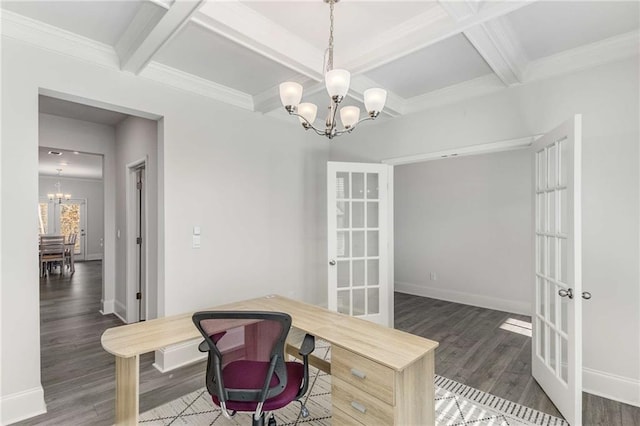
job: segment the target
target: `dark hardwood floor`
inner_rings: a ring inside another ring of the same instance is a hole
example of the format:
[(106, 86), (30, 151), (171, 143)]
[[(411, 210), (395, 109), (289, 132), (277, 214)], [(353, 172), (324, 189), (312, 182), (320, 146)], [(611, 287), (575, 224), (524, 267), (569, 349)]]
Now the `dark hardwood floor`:
[[(53, 274), (41, 279), (41, 373), (48, 413), (20, 423), (26, 425), (110, 425), (114, 423), (115, 367), (114, 357), (103, 350), (99, 338), (105, 329), (123, 324), (115, 315), (103, 315), (99, 314), (101, 294), (101, 261), (76, 263), (76, 272), (73, 276)], [(506, 319), (513, 318), (528, 321), (527, 317), (475, 307), (397, 293), (395, 297), (396, 327), (441, 342), (436, 354), (436, 372), (446, 377), (551, 414), (558, 415), (555, 408), (530, 375), (530, 338), (498, 328)], [(204, 362), (181, 368), (166, 374), (159, 373), (152, 365), (155, 356), (151, 353), (141, 357), (140, 373), (140, 408), (142, 412), (165, 403), (204, 386)], [(623, 426), (640, 425), (640, 409), (586, 394), (584, 398), (584, 425)]]
[[(107, 328), (122, 325), (122, 321), (114, 315), (103, 315), (99, 313), (101, 296), (101, 261), (76, 263), (76, 272), (71, 276), (54, 273), (40, 279), (41, 367), (41, 376), (48, 413), (18, 423), (26, 425), (113, 425), (115, 418), (115, 358), (101, 348), (100, 337)], [(185, 367), (163, 375), (153, 367), (154, 353), (141, 356), (140, 372), (140, 410), (145, 411), (170, 401), (204, 386), (204, 362)]]
[[(530, 323), (530, 317), (444, 301), (399, 293), (395, 293), (395, 327), (439, 342), (440, 346), (436, 349), (435, 368), (437, 374), (535, 409), (560, 417), (561, 415), (531, 375), (531, 338), (521, 334), (501, 329), (501, 325), (510, 318)], [(583, 392), (583, 425), (628, 426), (640, 425), (640, 408), (620, 403)]]

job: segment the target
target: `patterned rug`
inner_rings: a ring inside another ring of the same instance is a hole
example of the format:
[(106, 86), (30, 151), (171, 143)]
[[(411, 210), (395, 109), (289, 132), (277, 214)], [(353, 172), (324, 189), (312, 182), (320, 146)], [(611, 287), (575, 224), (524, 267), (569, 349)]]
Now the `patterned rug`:
[[(570, 426), (562, 419), (531, 409), (440, 376), (435, 376), (435, 395), (436, 425), (441, 426), (477, 426), (484, 425), (501, 426), (524, 425), (555, 426)], [(141, 414), (139, 423), (145, 425), (176, 425), (245, 426), (251, 424), (250, 414), (238, 413), (230, 420), (224, 417), (218, 407), (214, 405), (208, 392), (203, 388), (166, 404)], [(311, 386), (304, 403), (311, 414), (306, 418), (300, 417), (300, 404), (294, 403), (274, 412), (278, 425), (283, 426), (305, 425), (314, 426), (331, 425), (331, 377), (324, 372), (311, 368)], [(324, 351), (324, 359), (330, 359), (330, 350), (328, 346), (317, 346), (315, 352)]]

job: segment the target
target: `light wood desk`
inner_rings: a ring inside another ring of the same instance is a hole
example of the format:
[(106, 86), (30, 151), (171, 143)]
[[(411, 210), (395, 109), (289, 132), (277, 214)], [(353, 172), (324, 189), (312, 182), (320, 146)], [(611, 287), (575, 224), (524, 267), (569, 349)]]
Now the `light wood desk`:
[[(294, 327), (327, 341), (332, 345), (331, 363), (333, 418), (336, 425), (434, 425), (434, 352), (439, 343), (356, 318), (347, 316), (316, 306), (278, 296), (268, 296), (211, 308), (210, 310), (258, 310), (287, 312), (292, 318)], [(104, 332), (101, 341), (105, 350), (116, 356), (116, 425), (137, 425), (139, 404), (139, 355), (171, 345), (202, 337), (191, 321), (192, 312), (109, 329)]]

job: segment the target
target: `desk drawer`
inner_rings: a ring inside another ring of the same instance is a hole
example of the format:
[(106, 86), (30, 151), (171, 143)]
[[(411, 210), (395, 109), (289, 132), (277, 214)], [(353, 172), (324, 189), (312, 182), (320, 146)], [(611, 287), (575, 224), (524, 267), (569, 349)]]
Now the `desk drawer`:
[(334, 406), (332, 409), (332, 415), (331, 424), (337, 426), (363, 426), (363, 424)]
[(395, 372), (391, 369), (340, 347), (336, 345), (332, 346), (331, 361), (331, 371), (332, 377), (336, 377), (359, 388), (364, 390), (374, 396), (391, 405), (395, 405), (394, 396), (394, 384)]
[(336, 377), (332, 377), (332, 402), (334, 410), (339, 410), (347, 414), (365, 425), (392, 425), (394, 422), (394, 415), (393, 406), (385, 403), (361, 389), (354, 386)]

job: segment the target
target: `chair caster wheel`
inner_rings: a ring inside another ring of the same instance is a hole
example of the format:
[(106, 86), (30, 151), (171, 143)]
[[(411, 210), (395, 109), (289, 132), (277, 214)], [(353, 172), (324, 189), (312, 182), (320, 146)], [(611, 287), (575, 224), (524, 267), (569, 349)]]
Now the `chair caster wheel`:
[(276, 420), (274, 415), (271, 415), (268, 420), (268, 426), (277, 426)]
[(306, 406), (304, 405), (302, 405), (301, 410), (301, 414), (303, 418), (307, 418), (309, 416), (309, 412)]

